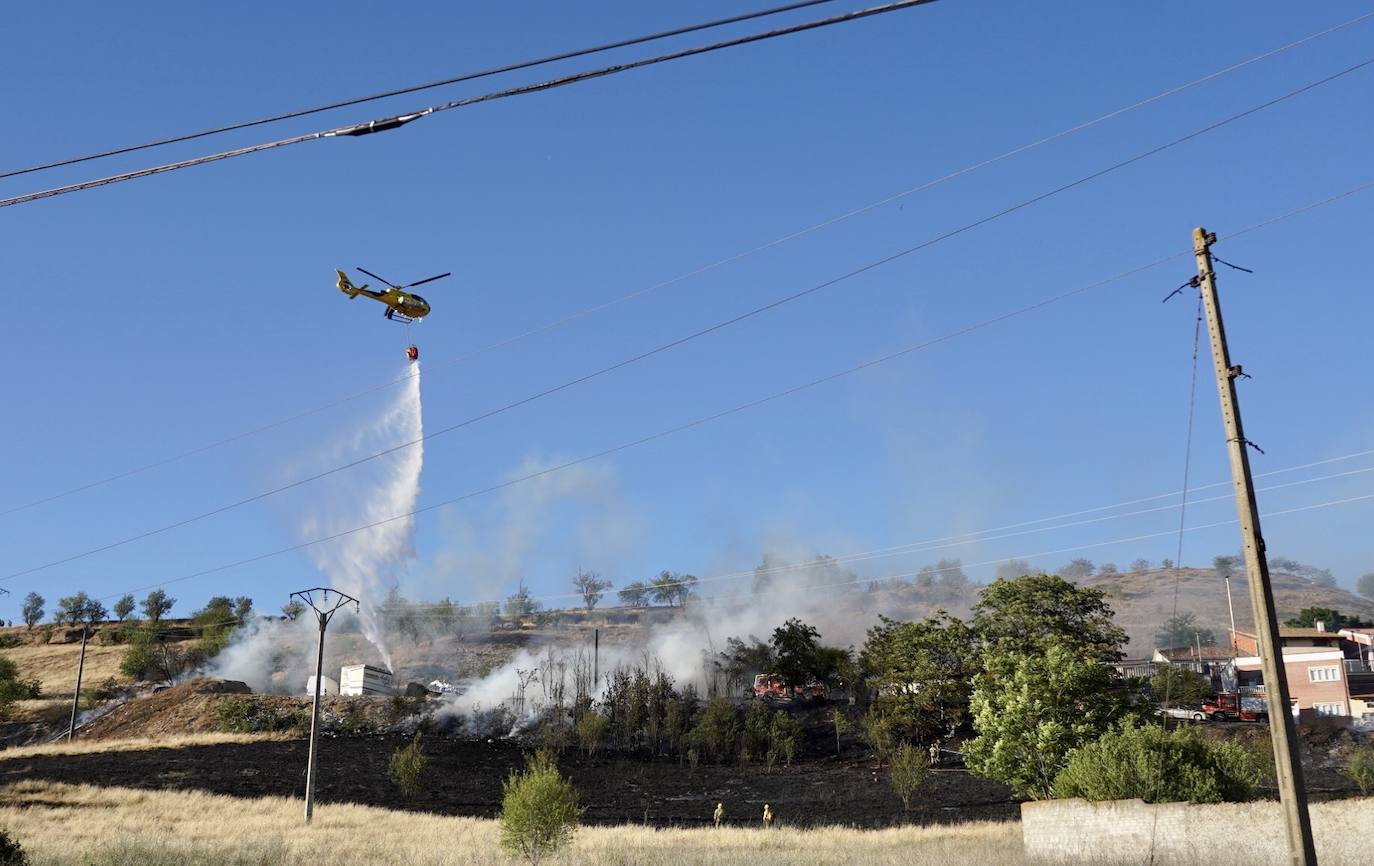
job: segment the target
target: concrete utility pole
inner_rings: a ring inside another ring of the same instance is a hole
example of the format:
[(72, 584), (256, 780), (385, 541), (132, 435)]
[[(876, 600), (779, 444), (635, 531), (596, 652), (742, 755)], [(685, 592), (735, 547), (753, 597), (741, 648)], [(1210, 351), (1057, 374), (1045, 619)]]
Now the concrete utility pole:
[[(291, 593), (290, 598), (298, 598), (315, 612), (319, 627), (317, 662), (317, 671), (315, 676), (307, 770), (304, 817), (306, 825), (310, 823), (313, 815), (314, 793), (316, 774), (316, 750), (320, 697), (322, 687), (325, 632), (328, 624), (337, 610), (349, 603), (355, 604), (355, 610), (361, 610), (358, 600), (346, 594), (328, 588), (319, 587)], [(332, 591), (337, 598), (332, 604), (327, 600)], [(321, 600), (317, 603), (314, 593), (321, 593)]]
[(67, 741), (71, 742), (74, 736), (74, 732), (77, 719), (81, 685), (84, 669), (84, 661), (90, 624), (83, 621), (82, 626), (82, 637), (77, 679), (73, 699)]
[(1282, 658), (1282, 647), (1247, 451), (1249, 443), (1244, 434), (1235, 384), (1242, 368), (1231, 366), (1219, 303), (1210, 248), (1217, 238), (1202, 228), (1194, 228), (1193, 238), (1198, 274), (1197, 281), (1204, 304), (1230, 460), (1264, 681), (1276, 776), (1293, 866), (1317, 866), (1298, 743)]

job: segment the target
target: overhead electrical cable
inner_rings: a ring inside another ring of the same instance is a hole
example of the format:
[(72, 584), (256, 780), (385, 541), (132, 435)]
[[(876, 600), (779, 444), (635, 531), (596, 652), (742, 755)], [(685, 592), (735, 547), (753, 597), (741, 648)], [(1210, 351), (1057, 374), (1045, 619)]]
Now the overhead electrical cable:
[[(193, 140), (316, 114), (384, 99), (522, 70), (711, 29), (834, 2), (836, 0), (803, 0), (797, 2), (603, 44), (460, 74), (455, 76), (263, 117), (253, 120), (236, 122), (207, 129), (27, 167), (0, 172), (0, 179), (23, 175)], [(1339, 29), (1343, 24), (1308, 39)]]
[(426, 433), (422, 436), (364, 457), (172, 523), (45, 563), (7, 574), (1, 580), (33, 573), (100, 553), (179, 528), (301, 486), (466, 427), (637, 363), (864, 274), (1110, 174), (1303, 94), (1373, 64), (1374, 58), (1370, 58), (1146, 150), (968, 223), (809, 287), (784, 296), (666, 343), (451, 425)]
[(890, 3), (678, 51), (572, 74), (537, 83), (464, 98), (376, 120), (304, 134), (72, 184), (0, 200), (0, 207), (7, 207), (191, 167), (326, 138), (358, 136), (387, 131), (440, 112), (510, 97), (536, 93), (662, 63), (884, 14), (930, 4), (937, 0), (896, 0)]
[[(158, 583), (134, 591), (192, 579), (237, 568), (315, 546), (507, 488), (585, 463), (631, 449), (819, 386), (1042, 308), (1178, 259), (1193, 255), (1192, 249), (1160, 257), (1146, 264), (1084, 286), (1072, 289), (849, 368), (658, 432), (470, 492), (362, 525)], [(1221, 237), (1218, 244), (1374, 188), (1372, 181), (1275, 216)], [(1334, 457), (1276, 471), (1272, 474), (1320, 465), (1346, 458)], [(1346, 456), (1359, 456), (1368, 451)]]
[[(963, 535), (932, 539), (820, 558), (806, 561), (698, 577), (694, 585), (718, 582), (756, 576), (767, 576), (814, 569), (930, 552), (1085, 526), (1104, 522), (1178, 510), (1184, 512), (1178, 503), (1121, 513), (992, 535), (981, 534), (995, 530), (984, 530)], [(1259, 488), (1256, 492), (1268, 492), (1374, 472), (1372, 466), (1339, 473)], [(1235, 500), (1231, 493), (1189, 501), (1189, 505)], [(542, 597), (547, 599), (580, 597), (580, 592)], [(405, 609), (420, 609), (434, 605), (422, 603), (407, 605)], [(1054, 518), (1042, 518), (1031, 523), (1044, 523)]]
[[(1243, 60), (1067, 128), (832, 217), (772, 240), (640, 289), (571, 313), (516, 334), (481, 346), (455, 357), (425, 365), (429, 371), (470, 360), (487, 352), (506, 347), (664, 288), (703, 274), (863, 214), (1128, 113), (1374, 16), (1373, 11)], [(360, 390), (283, 418), (213, 441), (209, 443), (0, 511), (2, 517), (154, 469), (285, 425), (407, 381), (413, 373)]]
[[(960, 569), (982, 567), (1020, 560), (1029, 560), (1060, 554), (1174, 536), (1177, 532), (1176, 528), (1097, 542), (1063, 547), (958, 565)], [(1374, 492), (1262, 513), (1262, 517), (1266, 519), (1345, 505), (1374, 501)], [(101, 601), (125, 594), (145, 591), (227, 570), (249, 562), (259, 561), (275, 554), (269, 554), (254, 559), (210, 569), (100, 597)], [(866, 577), (828, 584), (808, 585), (808, 589), (833, 588), (914, 576), (921, 572), (907, 572), (902, 574), (883, 577)], [(1185, 532), (1196, 532), (1237, 524), (1236, 518), (1186, 527)], [(579, 597), (579, 593), (561, 593), (531, 598), (541, 601)], [(756, 595), (769, 590), (759, 590), (754, 592), (731, 593), (731, 597)], [(932, 568), (934, 574), (954, 570), (953, 566), (945, 568)]]

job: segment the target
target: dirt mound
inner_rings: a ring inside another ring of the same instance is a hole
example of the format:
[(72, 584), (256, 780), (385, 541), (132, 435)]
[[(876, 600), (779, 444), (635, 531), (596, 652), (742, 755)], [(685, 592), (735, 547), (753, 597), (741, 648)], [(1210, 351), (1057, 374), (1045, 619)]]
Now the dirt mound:
[(157, 692), (132, 698), (82, 728), (82, 738), (101, 739), (148, 737), (215, 731), (219, 729), (218, 708), (225, 695), (251, 693), (242, 682), (197, 678)]

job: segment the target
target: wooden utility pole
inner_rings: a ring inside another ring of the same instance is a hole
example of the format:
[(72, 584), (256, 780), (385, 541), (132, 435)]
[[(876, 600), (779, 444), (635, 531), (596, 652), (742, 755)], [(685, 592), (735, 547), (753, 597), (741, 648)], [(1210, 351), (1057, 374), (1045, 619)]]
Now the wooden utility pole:
[(69, 729), (67, 737), (68, 743), (73, 740), (75, 727), (77, 720), (81, 685), (84, 669), (84, 658), (86, 651), (87, 641), (90, 625), (83, 621), (82, 628), (82, 638), (77, 677), (70, 718)]
[[(304, 818), (307, 826), (313, 818), (314, 791), (316, 776), (316, 748), (320, 698), (323, 680), (322, 671), (325, 635), (328, 624), (339, 608), (352, 603), (357, 610), (360, 606), (358, 600), (346, 594), (328, 588), (319, 587), (291, 593), (291, 598), (299, 598), (315, 612), (319, 629), (317, 660), (317, 670), (314, 681), (312, 712), (307, 769)], [(329, 603), (328, 598), (332, 591), (336, 597), (335, 602)], [(313, 595), (322, 592), (322, 598), (318, 603)]]
[(1293, 866), (1317, 866), (1294, 719), (1291, 713), (1278, 624), (1247, 452), (1249, 441), (1245, 438), (1234, 380), (1241, 375), (1241, 368), (1231, 366), (1216, 286), (1210, 247), (1217, 238), (1202, 228), (1194, 228), (1193, 237), (1199, 286), (1204, 304), (1234, 484), (1238, 514), (1265, 687), (1269, 726), (1275, 760), (1275, 771)]

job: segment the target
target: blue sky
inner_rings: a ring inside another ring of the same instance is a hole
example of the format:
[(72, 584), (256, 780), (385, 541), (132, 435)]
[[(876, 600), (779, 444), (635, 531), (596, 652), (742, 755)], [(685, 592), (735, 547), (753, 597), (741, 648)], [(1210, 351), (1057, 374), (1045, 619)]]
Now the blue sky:
[[(398, 281), (454, 271), (426, 292), (436, 311), (412, 332), (424, 355), (425, 427), (445, 427), (914, 245), (1367, 58), (1374, 21), (1364, 22), (1102, 125), (550, 332), (457, 364), (444, 362), (563, 315), (663, 281), (1169, 88), (1367, 11), (1361, 4), (1011, 4), (946, 2), (535, 95), (443, 113), (380, 136), (322, 141), (0, 211), (10, 305), (0, 355), (6, 377), (0, 511), (279, 419), (404, 374), (405, 331), (333, 290), (333, 268), (363, 266)], [(764, 551), (849, 553), (1008, 524), (1178, 489), (1181, 479), (1194, 302), (1159, 300), (1193, 271), (1187, 258), (822, 387), (587, 465), (554, 481), (441, 507), (418, 520), (411, 591), (469, 601), (510, 592), (517, 572), (538, 593), (563, 592), (575, 567), (597, 568), (618, 583), (668, 569), (706, 575), (754, 566)], [(1087, 185), (659, 356), (428, 443), (421, 506), (752, 400), (1187, 248), (1194, 224), (1225, 234), (1373, 179), (1370, 68)], [(0, 105), (11, 126), (0, 151), (3, 170), (370, 92), (740, 11), (749, 4), (538, 4), (415, 4), (399, 14), (372, 4), (191, 6), (27, 5), (11, 14)], [(1370, 191), (1237, 239), (1217, 251), (1257, 273), (1220, 275), (1234, 359), (1254, 375), (1241, 392), (1257, 473), (1374, 448), (1368, 352)], [(160, 526), (297, 478), (318, 452), (369, 423), (389, 399), (386, 390), (209, 452), (0, 519), (5, 574)], [(9, 581), (0, 616), (16, 616), (24, 592), (115, 594), (295, 543), (315, 490), (308, 486), (160, 536)], [(536, 71), (1, 182), (0, 197), (318, 128), (355, 122), (547, 76)], [(1265, 524), (1270, 550), (1332, 568), (1346, 585), (1374, 566), (1373, 501), (1280, 516)], [(863, 575), (906, 572), (946, 555), (976, 563), (1174, 529), (1172, 510), (862, 564)], [(214, 593), (249, 594), (270, 610), (319, 577), (302, 554), (169, 586), (184, 612)], [(1215, 391), (1204, 365), (1198, 393), (1193, 481), (1228, 477)], [(1374, 472), (1262, 493), (1261, 508), (1274, 511), (1374, 493)], [(1201, 565), (1238, 546), (1234, 526), (1189, 534), (1183, 561)], [(1173, 556), (1174, 537), (1084, 549), (1097, 562)], [(1193, 508), (1190, 524), (1234, 518), (1231, 501)], [(1374, 465), (1368, 457), (1281, 477), (1287, 481)], [(856, 7), (840, 3), (786, 17), (790, 21)], [(1034, 560), (1051, 569), (1077, 553)], [(562, 73), (610, 60), (565, 62)]]

